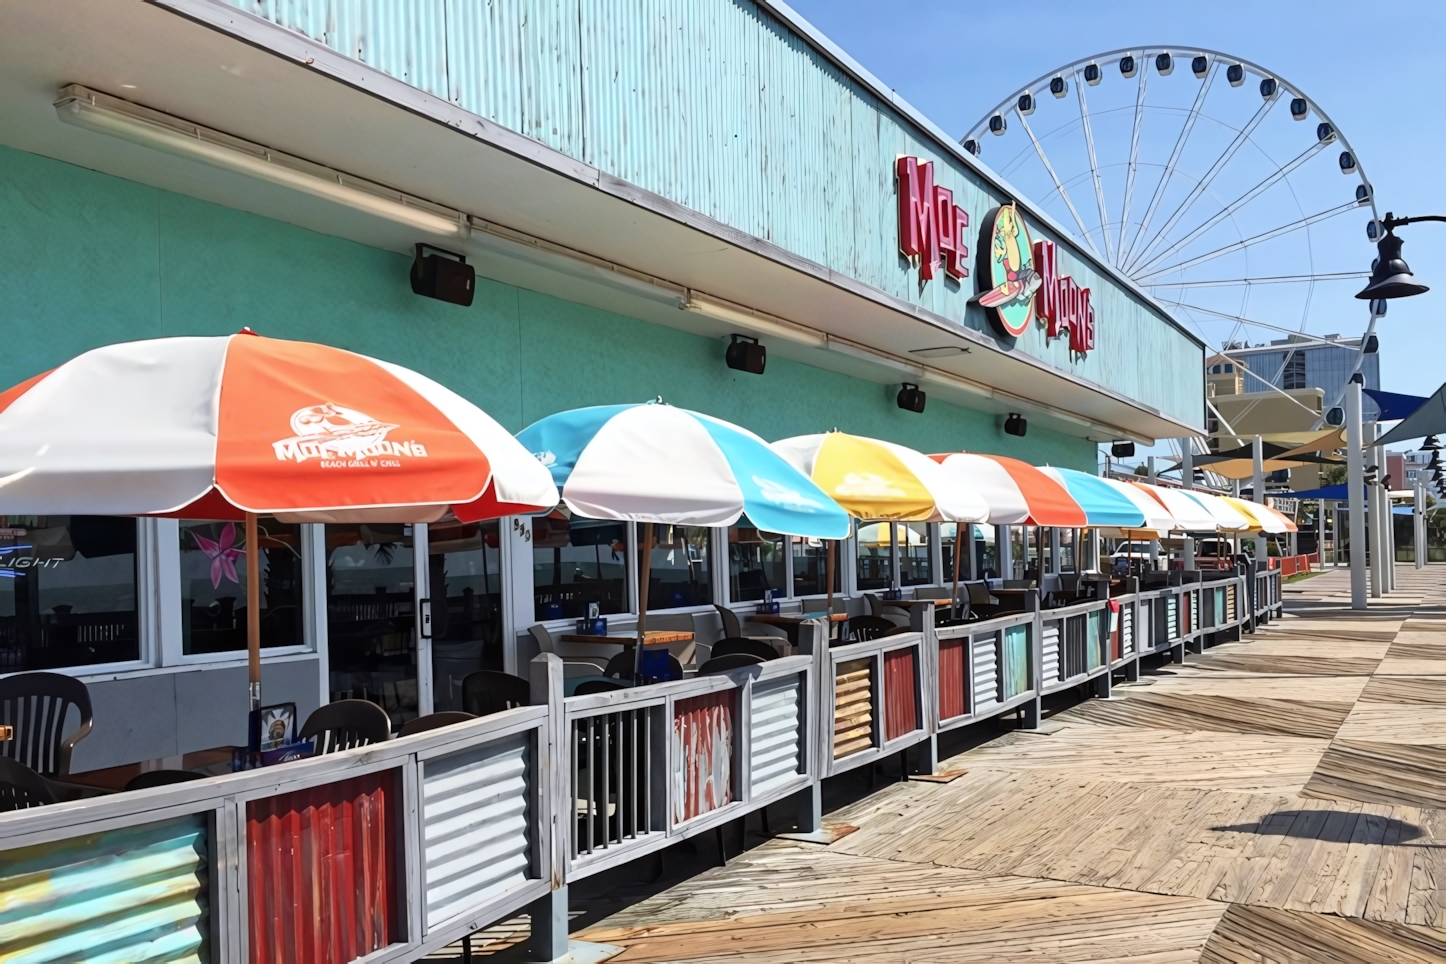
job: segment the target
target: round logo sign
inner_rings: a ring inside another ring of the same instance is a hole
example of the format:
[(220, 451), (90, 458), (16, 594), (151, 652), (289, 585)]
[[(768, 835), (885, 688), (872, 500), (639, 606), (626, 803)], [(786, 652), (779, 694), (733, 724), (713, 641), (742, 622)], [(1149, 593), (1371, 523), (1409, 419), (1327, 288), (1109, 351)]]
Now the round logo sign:
[(1034, 295), (1041, 285), (1041, 277), (1034, 268), (1032, 246), (1027, 229), (1014, 204), (998, 207), (985, 225), (983, 250), (987, 251), (988, 279), (992, 287), (977, 296), (978, 303), (985, 308), (992, 322), (1001, 333), (1011, 337), (1018, 337), (1026, 331), (1035, 317)]

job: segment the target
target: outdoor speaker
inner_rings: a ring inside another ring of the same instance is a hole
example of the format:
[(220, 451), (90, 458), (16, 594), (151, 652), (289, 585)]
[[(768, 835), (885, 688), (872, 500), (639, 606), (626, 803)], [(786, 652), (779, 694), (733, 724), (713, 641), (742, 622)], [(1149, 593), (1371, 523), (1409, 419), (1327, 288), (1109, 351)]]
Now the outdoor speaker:
[(926, 393), (913, 383), (903, 383), (897, 397), (897, 403), (899, 408), (921, 414), (925, 409), (926, 399)]
[(1006, 434), (1019, 437), (1025, 437), (1027, 430), (1027, 421), (1020, 413), (1010, 413), (1004, 423), (1004, 430)]
[(757, 339), (747, 335), (731, 334), (731, 342), (727, 348), (725, 357), (727, 366), (731, 369), (760, 375), (764, 373), (766, 362), (766, 348), (759, 343)]
[(1135, 456), (1135, 443), (1127, 441), (1120, 441), (1112, 443), (1111, 453), (1114, 458), (1130, 458)]
[(475, 290), (475, 270), (467, 264), (463, 255), (419, 243), (415, 247), (416, 253), (410, 276), (412, 290), (415, 294), (466, 307), (472, 306)]

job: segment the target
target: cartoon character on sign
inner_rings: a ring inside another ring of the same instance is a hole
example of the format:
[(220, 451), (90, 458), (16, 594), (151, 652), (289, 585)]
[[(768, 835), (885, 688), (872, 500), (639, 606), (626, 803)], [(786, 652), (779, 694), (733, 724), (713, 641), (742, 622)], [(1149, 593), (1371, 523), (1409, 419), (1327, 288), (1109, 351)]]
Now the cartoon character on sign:
[(1032, 247), (1026, 227), (1015, 206), (1011, 204), (995, 209), (990, 230), (988, 265), (991, 288), (975, 296), (978, 303), (989, 311), (990, 319), (1002, 333), (1011, 337), (1018, 337), (1026, 331), (1034, 318), (1034, 295), (1043, 280), (1034, 268)]

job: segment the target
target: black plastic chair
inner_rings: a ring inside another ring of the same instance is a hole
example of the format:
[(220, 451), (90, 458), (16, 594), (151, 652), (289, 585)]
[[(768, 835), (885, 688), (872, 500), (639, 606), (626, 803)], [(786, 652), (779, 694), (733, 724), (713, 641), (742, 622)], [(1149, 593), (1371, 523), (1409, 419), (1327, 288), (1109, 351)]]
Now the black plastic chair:
[[(620, 679), (631, 679), (633, 675), (635, 657), (633, 652), (630, 648), (610, 658), (603, 675)], [(677, 658), (670, 653), (668, 654), (669, 680), (678, 680), (684, 678), (681, 664)]]
[(298, 734), (298, 741), (313, 740), (315, 745), (315, 755), (319, 756), (353, 748), (387, 741), (390, 737), (391, 721), (386, 711), (378, 705), (367, 700), (349, 699), (332, 702), (320, 707), (309, 716)]
[(477, 716), (486, 716), (517, 707), (530, 705), (531, 687), (529, 681), (519, 677), (496, 671), (479, 670), (468, 674), (463, 680), (463, 706), (466, 711)]
[(25, 765), (7, 757), (0, 757), (0, 813), (56, 803), (58, 798), (50, 784), (44, 777)]
[(404, 737), (446, 726), (468, 721), (476, 718), (475, 714), (459, 711), (442, 711), (413, 719), (404, 724), (399, 732), (399, 736)]
[[(0, 680), (0, 723), (14, 726), (14, 739), (0, 743), (0, 755), (15, 760), (44, 777), (62, 776), (69, 773), (72, 751), (77, 742), (89, 734), (93, 725), (91, 701), (85, 684), (70, 676), (45, 672), (15, 674)], [(80, 718), (78, 728), (66, 737), (63, 732), (71, 707), (76, 708)]]
[(716, 656), (710, 659), (700, 666), (698, 672), (699, 676), (713, 675), (751, 666), (762, 665), (765, 661), (757, 656), (749, 653), (738, 652), (721, 656)]
[(164, 769), (144, 772), (131, 779), (124, 788), (127, 792), (177, 784), (206, 778), (204, 774), (186, 770)]
[(712, 659), (737, 653), (744, 653), (755, 656), (764, 661), (768, 661), (778, 658), (778, 653), (775, 648), (767, 643), (754, 639), (729, 637), (719, 641), (712, 646), (710, 655)]
[(601, 680), (595, 679), (585, 681), (577, 685), (573, 694), (578, 696), (609, 692), (629, 688), (626, 683), (616, 680)]
[(879, 616), (861, 615), (850, 618), (846, 624), (846, 641), (863, 641), (877, 639), (899, 628), (909, 631), (907, 627), (900, 627), (891, 620)]

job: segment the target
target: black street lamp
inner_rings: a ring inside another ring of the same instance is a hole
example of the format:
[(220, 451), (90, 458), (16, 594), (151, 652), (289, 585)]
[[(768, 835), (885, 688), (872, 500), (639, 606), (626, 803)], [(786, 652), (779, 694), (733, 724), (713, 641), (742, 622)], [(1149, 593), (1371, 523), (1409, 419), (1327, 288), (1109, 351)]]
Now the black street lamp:
[(1393, 233), (1395, 227), (1423, 221), (1446, 221), (1446, 216), (1425, 216), (1397, 218), (1389, 211), (1382, 223), (1385, 233), (1378, 242), (1378, 257), (1373, 264), (1372, 273), (1366, 287), (1355, 296), (1359, 299), (1370, 300), (1402, 298), (1426, 293), (1430, 288), (1417, 282), (1406, 263), (1401, 256), (1403, 241)]

